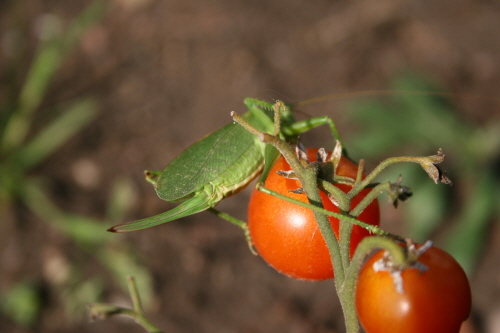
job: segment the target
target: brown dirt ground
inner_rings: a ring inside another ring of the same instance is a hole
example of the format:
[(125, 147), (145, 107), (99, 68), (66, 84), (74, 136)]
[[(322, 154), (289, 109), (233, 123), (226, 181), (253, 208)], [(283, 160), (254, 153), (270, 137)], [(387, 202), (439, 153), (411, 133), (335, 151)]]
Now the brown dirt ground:
[[(439, 82), (458, 97), (459, 110), (473, 121), (481, 123), (499, 114), (500, 100), (496, 98), (500, 89), (500, 7), (497, 1), (442, 0), (317, 1), (139, 0), (115, 0), (104, 21), (88, 32), (55, 78), (37, 118), (42, 123), (49, 106), (81, 96), (94, 96), (100, 103), (100, 117), (34, 172), (51, 180), (51, 196), (67, 211), (103, 219), (109, 189), (117, 179), (125, 178), (133, 180), (136, 196), (127, 220), (148, 216), (164, 211), (171, 206), (159, 200), (141, 175), (144, 168), (160, 169), (194, 140), (228, 122), (230, 110), (245, 111), (241, 101), (248, 96), (262, 99), (296, 101), (332, 93), (387, 88), (392, 77), (406, 70), (416, 71)], [(331, 282), (310, 283), (292, 280), (279, 275), (249, 253), (240, 230), (206, 213), (202, 213), (156, 229), (120, 236), (133, 246), (153, 273), (156, 296), (153, 308), (148, 309), (151, 320), (168, 332), (343, 332), (341, 313)], [(142, 332), (131, 321), (115, 319), (90, 323), (84, 318), (71, 321), (65, 317), (55, 292), (41, 274), (46, 248), (55, 246), (69, 262), (81, 258), (74, 247), (40, 221), (18, 207), (16, 213), (4, 214), (0, 242), (18, 242), (16, 256), (1, 253), (0, 287), (4, 290), (24, 276), (33, 276), (39, 280), (48, 296), (35, 329), (18, 328), (8, 317), (0, 316), (0, 332)], [(1, 34), (14, 31), (23, 36), (24, 48), (20, 56), (1, 54), (2, 87), (19, 87), (36, 44), (35, 24), (43, 14), (54, 13), (65, 23), (75, 17), (88, 1), (43, 1), (5, 1), (0, 4)], [(500, 332), (500, 266), (495, 262), (500, 255), (500, 231), (494, 227), (488, 250), (472, 281), (475, 304), (475, 332)], [(221, 204), (220, 208), (243, 219), (249, 191)], [(336, 102), (307, 107), (306, 111), (314, 115), (329, 114), (343, 124), (345, 117)], [(124, 299), (126, 294), (110, 290), (101, 301)], [(93, 178), (81, 181), (82, 164), (92, 171)], [(86, 259), (88, 275), (101, 269), (91, 260)], [(475, 94), (494, 98), (474, 98)]]

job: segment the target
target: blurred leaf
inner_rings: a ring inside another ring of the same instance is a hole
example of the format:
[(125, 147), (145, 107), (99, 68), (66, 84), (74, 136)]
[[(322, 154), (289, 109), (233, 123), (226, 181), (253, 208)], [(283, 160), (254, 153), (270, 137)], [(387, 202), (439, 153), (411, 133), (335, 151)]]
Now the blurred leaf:
[(419, 140), (425, 139), (429, 145), (438, 145), (443, 148), (462, 146), (471, 131), (471, 127), (464, 121), (458, 115), (450, 103), (445, 97), (448, 94), (415, 74), (409, 74), (397, 78), (394, 82), (393, 89), (407, 91), (429, 91), (429, 93), (424, 95), (418, 94), (404, 93), (395, 97), (399, 107), (401, 108), (400, 112), (409, 113), (412, 119), (408, 124), (416, 129), (419, 136)]
[(123, 290), (128, 290), (128, 285), (123, 277), (128, 276), (133, 276), (136, 280), (139, 290), (141, 290), (141, 299), (145, 308), (152, 304), (153, 300), (153, 281), (150, 272), (147, 268), (137, 264), (136, 254), (124, 248), (113, 247), (107, 247), (104, 251), (100, 253), (100, 259), (114, 275), (117, 282), (119, 280), (120, 286)]
[(30, 168), (38, 164), (62, 146), (70, 137), (74, 135), (90, 122), (95, 119), (97, 106), (93, 100), (88, 99), (79, 101), (72, 105), (50, 124), (47, 126), (18, 152), (18, 157), (19, 167), (26, 169)]
[[(402, 122), (399, 117), (391, 116), (384, 104), (372, 101), (374, 102), (352, 103), (348, 108), (353, 111), (347, 112), (355, 118), (356, 123), (364, 125), (363, 129), (356, 132), (364, 134), (354, 136), (347, 139), (348, 143), (349, 151), (355, 151), (355, 154), (364, 158), (368, 158), (372, 156), (379, 156), (396, 147), (400, 144), (399, 138), (403, 135), (407, 136), (407, 131), (401, 126)], [(391, 129), (391, 135), (381, 135), (384, 130), (383, 125)]]
[(499, 182), (491, 173), (486, 172), (478, 176), (480, 177), (474, 184), (474, 186), (470, 191), (465, 202), (466, 205), (463, 210), (457, 223), (447, 235), (444, 244), (444, 249), (454, 256), (468, 274), (471, 274), (485, 244), (485, 239), (487, 238), (488, 226), (492, 219), (498, 205), (500, 197), (498, 194)]
[(95, 251), (95, 246), (104, 244), (112, 240), (112, 235), (105, 231), (106, 225), (101, 221), (78, 215), (71, 215), (67, 214), (64, 219), (64, 223), (58, 223), (59, 229), (62, 232), (73, 241), (81, 246), (94, 247)]
[(85, 280), (81, 280), (79, 279), (72, 282), (71, 287), (65, 288), (62, 293), (63, 300), (65, 305), (64, 306), (65, 311), (71, 318), (80, 318), (87, 312), (86, 305), (90, 303), (98, 301), (99, 297), (102, 293), (104, 289), (103, 281), (99, 278), (92, 278)]
[(103, 244), (111, 239), (111, 234), (106, 232), (104, 222), (79, 215), (69, 214), (62, 211), (55, 205), (54, 205), (41, 189), (42, 188), (33, 181), (26, 184), (25, 195), (25, 201), (28, 206), (34, 213), (75, 242), (82, 246), (86, 246), (91, 248), (99, 244)]
[[(107, 1), (96, 0), (91, 3), (73, 22), (70, 27), (64, 30), (65, 34), (41, 42), (30, 68), (24, 85), (20, 93), (18, 103), (17, 109), (10, 118), (4, 133), (1, 144), (1, 148), (5, 151), (12, 151), (23, 143), (31, 124), (31, 118), (32, 114), (40, 104), (55, 73), (61, 66), (68, 53), (76, 44), (86, 30), (100, 20), (105, 12)], [(51, 25), (47, 25), (41, 29), (52, 29)]]
[(383, 172), (377, 177), (377, 181), (384, 181), (388, 180), (394, 182), (401, 174), (403, 178), (402, 184), (409, 187), (413, 195), (406, 201), (400, 204), (397, 208), (403, 210), (405, 224), (407, 232), (405, 236), (421, 242), (429, 239), (429, 238), (441, 224), (449, 209), (449, 204), (448, 195), (450, 191), (450, 187), (442, 184), (435, 184), (418, 164), (397, 164)]
[(465, 145), (472, 130), (462, 119), (458, 118), (456, 113), (451, 106), (440, 94), (444, 94), (426, 81), (415, 75), (407, 74), (396, 79), (392, 87), (393, 91), (401, 91), (401, 94), (395, 95), (384, 103), (375, 100), (353, 103), (348, 107), (357, 124), (361, 124), (363, 135), (348, 139), (349, 144), (363, 156), (368, 157), (378, 156), (405, 144), (409, 144), (420, 149), (419, 153), (432, 147), (432, 149), (443, 148), (445, 152), (451, 149), (460, 149)]
[[(494, 171), (500, 148), (500, 120), (493, 118), (482, 127), (474, 127), (461, 116), (444, 96), (452, 94), (444, 93), (434, 85), (417, 75), (409, 74), (395, 79), (391, 90), (404, 92), (382, 102), (357, 102), (352, 105), (356, 126), (362, 126), (361, 135), (345, 140), (350, 151), (365, 158), (377, 159), (386, 156), (392, 150), (409, 151), (411, 155), (427, 153), (441, 147), (454, 164), (446, 163), (443, 168), (452, 168), (458, 187), (449, 188), (435, 185), (424, 179), (422, 174), (402, 165), (396, 168), (404, 177), (404, 184), (410, 186), (415, 195), (403, 206), (410, 237), (421, 241), (430, 237), (444, 222), (452, 224), (456, 223), (446, 235), (445, 247), (462, 265), (470, 275), (486, 243), (488, 226), (493, 219), (500, 197), (495, 191), (500, 185)], [(462, 207), (451, 207), (448, 194), (458, 190), (465, 190)], [(470, 190), (459, 184), (467, 184), (475, 180)]]
[(107, 216), (107, 220), (111, 222), (118, 222), (122, 221), (126, 214), (129, 210), (132, 204), (135, 200), (135, 191), (131, 182), (127, 179), (120, 179), (115, 182), (110, 196), (110, 202), (108, 205)]
[(151, 303), (153, 293), (152, 280), (149, 270), (137, 263), (137, 259), (135, 254), (123, 245), (110, 241), (117, 240), (116, 235), (106, 232), (103, 223), (95, 220), (77, 215), (66, 214), (60, 210), (52, 203), (35, 182), (30, 182), (26, 187), (26, 202), (29, 208), (36, 214), (75, 243), (85, 250), (94, 255), (102, 262), (104, 266), (112, 272), (115, 278), (126, 291), (128, 287), (122, 277), (132, 275), (136, 277), (138, 281), (140, 289), (144, 296), (144, 304)]
[(429, 239), (432, 234), (444, 220), (447, 211), (446, 198), (446, 194), (449, 188), (441, 184), (437, 185), (429, 181), (423, 177), (415, 177), (422, 181), (413, 190), (414, 194), (406, 206), (405, 215), (408, 226), (408, 231), (411, 237), (419, 242), (423, 242)]
[(21, 281), (11, 288), (9, 291), (2, 295), (1, 300), (1, 307), (3, 312), (14, 321), (18, 324), (25, 327), (31, 327), (35, 322), (41, 309), (41, 301), (39, 292), (37, 286), (30, 282), (26, 281)]
[(466, 146), (464, 148), (464, 168), (468, 168), (472, 173), (478, 165), (490, 165), (494, 163), (500, 153), (500, 116), (495, 119), (491, 119), (482, 127), (475, 128), (475, 129), (471, 136), (467, 138)]

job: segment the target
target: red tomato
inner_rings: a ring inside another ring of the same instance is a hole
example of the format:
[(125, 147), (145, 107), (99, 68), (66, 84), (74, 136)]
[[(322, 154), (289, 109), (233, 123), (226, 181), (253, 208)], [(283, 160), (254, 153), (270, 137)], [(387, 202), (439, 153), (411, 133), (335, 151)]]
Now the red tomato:
[(469, 316), (471, 308), (471, 292), (467, 277), (460, 265), (447, 252), (435, 247), (431, 247), (422, 254), (418, 261), (426, 266), (428, 270), (422, 271), (416, 268), (408, 268), (401, 271), (403, 293), (396, 291), (393, 278), (387, 270), (374, 270), (374, 263), (383, 257), (384, 251), (378, 251), (368, 260), (361, 270), (357, 281), (356, 298), (356, 306), (361, 324), (367, 333), (424, 333), (459, 333), (462, 322)]
[[(250, 234), (256, 248), (265, 261), (281, 273), (298, 279), (311, 280), (325, 280), (333, 277), (333, 269), (328, 249), (311, 210), (277, 198), (271, 195), (254, 190), (249, 204), (248, 219)], [(272, 190), (307, 203), (307, 198), (305, 194), (299, 194), (288, 192), (301, 187), (300, 182), (279, 176), (275, 171), (291, 169), (284, 158), (280, 157), (272, 169), (265, 183), (266, 187)], [(378, 226), (380, 218), (378, 201), (373, 201), (358, 218), (367, 223)], [(356, 178), (358, 166), (343, 156), (337, 169), (337, 175)], [(362, 239), (370, 234), (367, 230), (358, 226), (354, 226), (351, 239), (351, 257), (357, 245)], [(340, 211), (322, 192), (323, 205), (327, 209), (334, 212)], [(354, 208), (365, 196), (370, 189), (365, 189), (351, 201)], [(330, 222), (338, 239), (339, 220), (330, 216)], [(310, 161), (316, 160), (317, 149), (307, 149)], [(349, 191), (351, 186), (338, 184), (337, 186), (345, 192)]]

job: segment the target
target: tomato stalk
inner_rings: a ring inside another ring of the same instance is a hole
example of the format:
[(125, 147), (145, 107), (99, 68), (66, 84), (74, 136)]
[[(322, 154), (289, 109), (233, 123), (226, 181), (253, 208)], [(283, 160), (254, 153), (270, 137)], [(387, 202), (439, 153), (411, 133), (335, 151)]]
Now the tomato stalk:
[[(258, 130), (253, 127), (237, 114), (232, 112), (233, 119), (249, 131), (257, 136), (262, 142), (271, 144), (279, 150), (291, 167), (297, 177), (301, 183), (303, 189), (311, 205), (318, 208), (323, 209), (322, 201), (318, 187), (318, 181), (317, 177), (318, 169), (316, 164), (312, 163), (304, 167), (288, 144), (276, 136), (265, 133)], [(326, 215), (321, 211), (313, 210), (319, 228), (329, 250), (335, 274), (334, 279), (338, 291), (345, 282), (345, 270), (348, 268), (343, 266), (349, 263), (349, 241), (342, 241), (343, 245), (343, 249), (341, 249)], [(344, 297), (344, 294), (338, 293), (341, 305), (343, 309), (347, 332), (352, 333), (359, 332), (359, 324), (355, 308), (351, 306), (352, 301), (350, 297)], [(350, 233), (349, 228), (343, 227), (341, 222), (342, 233)], [(350, 209), (343, 210), (344, 214), (340, 214), (342, 221)], [(275, 120), (280, 120), (276, 116)], [(350, 199), (347, 203), (350, 205)], [(347, 204), (345, 208), (349, 208)]]
[(356, 183), (347, 195), (350, 199), (358, 194), (363, 189), (373, 182), (376, 177), (387, 167), (396, 163), (407, 162), (418, 163), (428, 174), (434, 181), (436, 183), (441, 182), (445, 184), (452, 184), (451, 180), (438, 168), (437, 164), (441, 163), (444, 159), (444, 155), (441, 149), (439, 149), (437, 155), (427, 156), (410, 156), (394, 157), (388, 158), (380, 163), (372, 172), (361, 181)]
[[(351, 199), (348, 198), (344, 192), (337, 187), (331, 183), (325, 180), (319, 180), (319, 184), (327, 191), (330, 198), (335, 200), (335, 202), (339, 209), (340, 213), (338, 217), (341, 222), (339, 226), (339, 242), (340, 252), (344, 270), (349, 266), (350, 258), (350, 242), (353, 226), (350, 218), (347, 222), (345, 217), (349, 217), (353, 216), (349, 214), (351, 203)], [(370, 229), (375, 226), (370, 225)]]
[[(316, 208), (324, 210), (318, 187), (317, 172), (317, 167), (314, 163), (303, 166), (297, 157), (295, 153), (288, 144), (276, 136), (260, 131), (252, 126), (236, 113), (232, 112), (233, 119), (250, 132), (255, 135), (263, 142), (268, 144), (272, 144), (275, 148), (279, 150), (289, 164), (302, 185), (303, 189), (306, 194), (310, 204)], [(344, 278), (344, 271), (342, 258), (339, 244), (328, 219), (324, 212), (317, 210), (313, 210), (314, 215), (318, 224), (320, 231), (323, 236), (328, 247), (335, 272), (335, 282), (339, 281), (343, 282)], [(275, 116), (275, 121), (279, 121), (279, 117)]]
[[(343, 149), (338, 141), (331, 159), (334, 168), (333, 179), (328, 179), (317, 178), (320, 171), (320, 164), (315, 162), (310, 163), (299, 155), (306, 153), (298, 152), (299, 158), (287, 143), (279, 138), (279, 114), (284, 105), (279, 102), (274, 105), (275, 117), (275, 124), (274, 135), (263, 132), (255, 128), (236, 113), (232, 113), (233, 119), (265, 143), (273, 145), (284, 157), (292, 169), (293, 174), (300, 182), (310, 204), (299, 201), (264, 188), (260, 183), (258, 189), (283, 199), (311, 209), (329, 251), (334, 271), (334, 279), (339, 299), (343, 309), (347, 332), (352, 333), (359, 332), (359, 324), (355, 306), (355, 292), (357, 276), (366, 255), (376, 248), (381, 248), (388, 251), (396, 265), (403, 264), (408, 260), (406, 251), (395, 241), (402, 238), (386, 233), (377, 227), (361, 222), (356, 219), (374, 199), (386, 191), (396, 204), (401, 194), (409, 195), (399, 183), (400, 179), (394, 184), (387, 182), (376, 185), (356, 206), (351, 209), (351, 202), (362, 190), (370, 186), (374, 179), (387, 167), (395, 163), (404, 162), (419, 163), (434, 181), (448, 184), (452, 183), (436, 165), (444, 160), (444, 155), (440, 149), (437, 155), (421, 157), (410, 157), (406, 156), (389, 158), (383, 161), (367, 176), (363, 179), (364, 162), (360, 161), (355, 179), (336, 176), (335, 170), (339, 163)], [(376, 234), (390, 237), (368, 237), (360, 242), (351, 261), (350, 254), (350, 241), (354, 223), (359, 225)], [(339, 208), (340, 214), (334, 213), (324, 209), (322, 203), (319, 188), (324, 189)], [(337, 240), (327, 216), (334, 216), (341, 221), (339, 229), (340, 240)], [(347, 194), (330, 182), (352, 185), (352, 189)]]
[(271, 195), (281, 199), (312, 210), (328, 216), (334, 217), (346, 221), (348, 224), (357, 225), (364, 228), (374, 234), (380, 236), (397, 237), (397, 235), (393, 235), (385, 231), (374, 225), (369, 224), (359, 220), (351, 216), (333, 212), (326, 209), (314, 206), (279, 193), (274, 191), (267, 188), (261, 184), (257, 184), (257, 190)]
[(346, 282), (341, 291), (349, 293), (354, 294), (355, 285), (357, 276), (366, 256), (376, 249), (382, 249), (390, 253), (393, 263), (396, 265), (403, 266), (407, 261), (407, 251), (396, 242), (392, 237), (373, 236), (371, 237), (366, 237), (359, 243), (346, 274)]
[(359, 202), (357, 206), (350, 211), (349, 215), (353, 217), (355, 217), (359, 216), (370, 203), (378, 198), (382, 193), (391, 191), (393, 187), (391, 183), (387, 181), (388, 182), (384, 182), (377, 185)]
[[(289, 145), (277, 136), (257, 130), (237, 114), (232, 112), (233, 119), (250, 132), (257, 136), (262, 142), (271, 144), (279, 150), (293, 170), (309, 200), (310, 204), (314, 207), (313, 212), (319, 228), (329, 250), (335, 274), (334, 279), (340, 301), (343, 309), (347, 332), (352, 333), (359, 332), (359, 325), (354, 304), (354, 292), (350, 293), (341, 292), (347, 282), (345, 274), (350, 264), (350, 240), (353, 224), (348, 222), (354, 219), (349, 214), (351, 201), (354, 196), (350, 197), (334, 186), (330, 186), (327, 181), (322, 183), (329, 191), (338, 204), (341, 214), (337, 214), (340, 221), (349, 223), (340, 223), (340, 245), (335, 235), (324, 211), (318, 187), (318, 165), (314, 163), (303, 165)], [(334, 168), (337, 167), (342, 149), (341, 145), (337, 143), (333, 159)], [(365, 186), (361, 180), (363, 168), (363, 162), (357, 174), (355, 182), (360, 189)], [(279, 104), (275, 108), (275, 121), (279, 122)], [(352, 183), (351, 179), (341, 180)], [(368, 202), (374, 201), (373, 197)]]
[[(377, 249), (383, 249), (389, 252), (395, 264), (403, 265), (407, 260), (406, 251), (395, 242), (392, 238), (377, 236), (370, 237), (366, 237), (359, 243), (351, 262), (346, 272), (346, 276), (343, 284), (338, 290), (338, 294), (344, 308), (344, 313), (350, 315), (354, 314), (356, 322), (358, 321), (355, 303), (355, 293), (357, 277), (366, 256), (374, 250)], [(346, 326), (350, 320), (355, 320), (346, 316)]]

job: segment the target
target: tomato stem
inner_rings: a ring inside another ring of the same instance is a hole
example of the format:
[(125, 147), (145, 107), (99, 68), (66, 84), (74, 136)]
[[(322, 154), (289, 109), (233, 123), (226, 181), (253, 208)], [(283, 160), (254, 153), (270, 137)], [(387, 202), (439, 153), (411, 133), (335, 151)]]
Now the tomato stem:
[(390, 182), (387, 181), (379, 184), (373, 188), (367, 194), (350, 212), (350, 216), (354, 217), (355, 218), (359, 216), (366, 208), (371, 202), (375, 200), (383, 193), (391, 190), (391, 186)]
[(346, 282), (340, 292), (351, 292), (354, 294), (356, 279), (357, 276), (366, 256), (376, 249), (383, 249), (389, 252), (393, 262), (396, 265), (405, 265), (408, 259), (407, 256), (407, 252), (404, 247), (401, 247), (393, 238), (377, 236), (365, 237), (359, 244), (358, 244), (350, 265), (347, 271)]
[[(339, 247), (339, 243), (332, 229), (332, 227), (328, 218), (322, 211), (313, 211), (315, 217), (319, 228), (329, 250), (334, 270), (335, 282), (343, 283), (345, 271), (342, 249)], [(317, 180), (317, 170), (309, 168), (303, 177), (299, 176), (299, 180), (301, 180), (302, 185), (310, 203), (318, 208), (324, 209), (322, 203), (322, 201), (318, 187)]]
[[(389, 251), (395, 263), (403, 263), (407, 260), (406, 253), (392, 238), (384, 237), (368, 237), (362, 240), (358, 246), (352, 261), (350, 259), (350, 240), (354, 223), (380, 235), (388, 235), (377, 227), (359, 221), (355, 218), (374, 200), (383, 192), (392, 190), (391, 184), (387, 182), (375, 186), (365, 198), (351, 211), (351, 201), (360, 191), (368, 186), (387, 166), (399, 162), (419, 162), (429, 175), (440, 174), (435, 169), (435, 164), (443, 160), (441, 155), (426, 157), (403, 157), (389, 158), (381, 163), (363, 180), (364, 161), (359, 165), (356, 180), (347, 179), (353, 186), (350, 192), (346, 194), (328, 181), (318, 180), (319, 163), (305, 163), (298, 158), (296, 154), (287, 143), (279, 138), (279, 111), (284, 107), (282, 103), (278, 102), (274, 105), (275, 117), (275, 136), (261, 131), (252, 126), (236, 113), (232, 113), (233, 119), (250, 132), (256, 135), (262, 142), (273, 145), (284, 157), (301, 183), (302, 187), (308, 198), (309, 204), (300, 201), (264, 188), (261, 184), (257, 186), (259, 190), (299, 205), (310, 208), (313, 212), (320, 230), (329, 250), (334, 270), (335, 283), (343, 310), (348, 333), (359, 333), (359, 324), (355, 307), (355, 291), (357, 276), (365, 256), (376, 248), (382, 248)], [(340, 214), (333, 213), (323, 208), (318, 185), (325, 189), (339, 207)], [(333, 231), (327, 215), (340, 219), (339, 242)], [(341, 153), (340, 143), (337, 142), (336, 152), (331, 159), (335, 169)]]
[(324, 188), (328, 195), (331, 200), (333, 199), (335, 203), (339, 208), (342, 211), (349, 211), (350, 205), (350, 201), (348, 197), (346, 195), (341, 189), (329, 182), (325, 180), (319, 179), (318, 181), (322, 188)]
[(356, 179), (355, 184), (359, 184), (362, 180), (363, 177), (364, 167), (365, 162), (364, 159), (360, 159), (362, 160), (359, 160), (358, 165), (357, 175)]
[[(256, 129), (235, 112), (231, 112), (233, 120), (240, 124), (251, 133), (257, 136), (262, 142), (273, 145), (277, 149), (278, 149), (290, 166), (299, 180), (310, 204), (309, 208), (314, 207), (313, 212), (321, 233), (327, 245), (331, 258), (334, 269), (335, 279), (336, 283), (343, 283), (344, 279), (344, 266), (339, 245), (328, 218), (324, 213), (328, 211), (323, 208), (322, 201), (318, 187), (318, 182), (317, 175), (318, 171), (317, 164), (311, 163), (303, 166), (290, 146), (284, 141), (277, 136), (266, 133)], [(275, 108), (275, 115), (274, 122), (280, 122), (278, 109), (282, 107), (277, 101)], [(275, 193), (271, 191), (269, 193), (275, 195)]]
[[(407, 261), (406, 251), (396, 242), (392, 238), (377, 236), (373, 236), (371, 237), (366, 237), (359, 243), (351, 262), (347, 270), (344, 282), (338, 289), (338, 293), (344, 312), (347, 328), (347, 332), (359, 332), (359, 327), (355, 303), (355, 293), (357, 277), (364, 261), (365, 257), (375, 249), (380, 248), (384, 249), (389, 252), (395, 263), (403, 264)], [(349, 316), (355, 317), (355, 319), (347, 317)]]
[(444, 160), (444, 155), (440, 149), (437, 155), (427, 156), (410, 156), (394, 157), (388, 158), (383, 161), (364, 179), (360, 183), (356, 182), (355, 185), (348, 194), (348, 198), (353, 198), (362, 190), (375, 180), (375, 178), (386, 168), (391, 165), (396, 163), (407, 162), (418, 163), (437, 184), (438, 181), (447, 184), (451, 184), (451, 181), (440, 171), (436, 165), (440, 163)]
[(349, 211), (341, 211), (342, 218), (339, 219), (339, 231), (340, 245), (342, 258), (344, 265), (344, 269), (347, 270), (350, 265), (350, 250), (351, 236), (353, 228), (353, 224), (348, 222), (344, 218), (349, 216)]
[(331, 216), (342, 220), (350, 224), (357, 225), (364, 228), (372, 233), (376, 235), (392, 237), (396, 235), (393, 235), (385, 231), (374, 225), (368, 224), (355, 218), (348, 215), (339, 214), (307, 203), (287, 196), (269, 189), (261, 184), (257, 184), (257, 190), (268, 194), (303, 207), (319, 212), (328, 216)]

